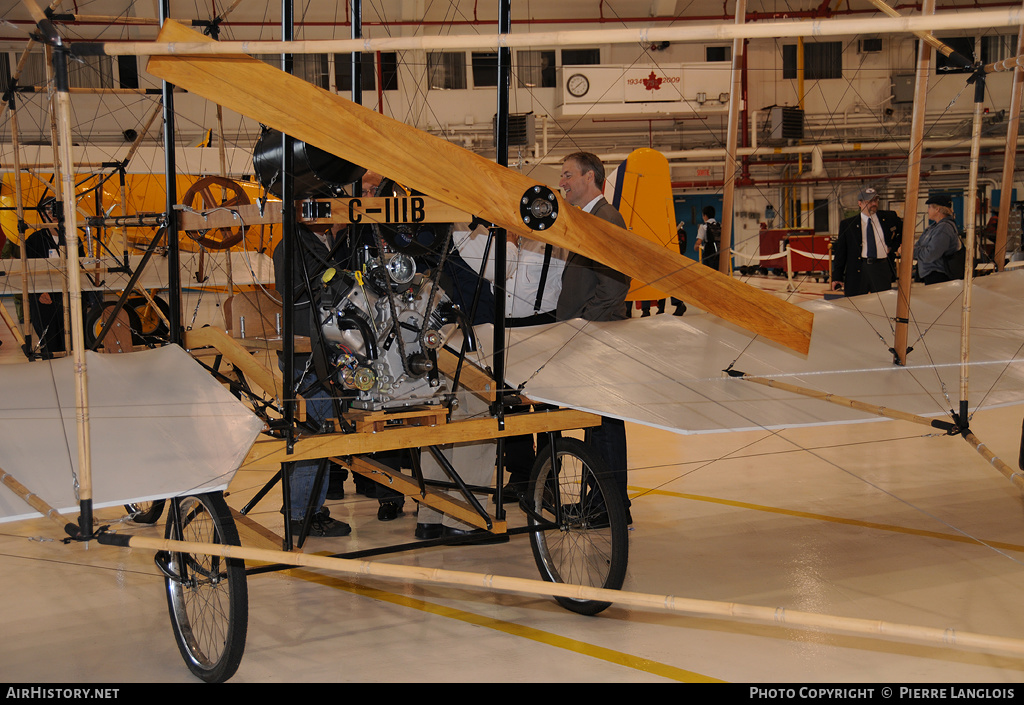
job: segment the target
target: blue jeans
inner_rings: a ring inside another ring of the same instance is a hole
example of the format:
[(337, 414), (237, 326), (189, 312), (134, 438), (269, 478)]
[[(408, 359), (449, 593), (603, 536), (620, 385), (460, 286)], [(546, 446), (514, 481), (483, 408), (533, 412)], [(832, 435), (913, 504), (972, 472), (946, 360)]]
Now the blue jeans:
[[(319, 459), (294, 462), (289, 482), (290, 500), (289, 504), (292, 520), (300, 520), (304, 519), (308, 503), (314, 487), (316, 474), (320, 464)], [(321, 387), (315, 392), (305, 396), (307, 418), (310, 424), (319, 428), (325, 420), (334, 416), (334, 406), (330, 395)], [(328, 479), (326, 471), (316, 502), (313, 503), (314, 511), (318, 510), (325, 504), (328, 487)], [(315, 374), (311, 369), (301, 380), (306, 387), (316, 380)], [(302, 370), (296, 369), (296, 384), (302, 374)]]

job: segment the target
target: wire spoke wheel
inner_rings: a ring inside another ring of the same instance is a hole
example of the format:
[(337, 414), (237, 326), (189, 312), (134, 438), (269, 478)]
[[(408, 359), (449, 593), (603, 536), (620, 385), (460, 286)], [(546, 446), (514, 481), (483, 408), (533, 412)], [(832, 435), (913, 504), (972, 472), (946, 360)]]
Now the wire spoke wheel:
[(141, 524), (153, 524), (158, 521), (163, 512), (165, 504), (165, 500), (156, 500), (125, 504), (124, 506), (131, 516), (133, 522)]
[[(539, 452), (532, 474), (527, 496), (529, 524), (535, 529), (530, 535), (535, 560), (544, 580), (555, 582), (619, 590), (623, 584), (628, 558), (628, 531), (622, 498), (613, 484), (605, 463), (585, 444), (576, 439), (562, 438), (555, 441), (555, 462), (553, 466), (550, 449)], [(585, 615), (598, 614), (612, 603), (606, 602), (554, 597), (566, 609)]]
[[(196, 553), (164, 553), (167, 594), (170, 616), (179, 651), (192, 673), (207, 682), (224, 682), (235, 673), (243, 655), (246, 637), (248, 606), (244, 561)], [(238, 534), (224, 499), (219, 493), (174, 498), (167, 520), (165, 537), (194, 543), (239, 545)]]

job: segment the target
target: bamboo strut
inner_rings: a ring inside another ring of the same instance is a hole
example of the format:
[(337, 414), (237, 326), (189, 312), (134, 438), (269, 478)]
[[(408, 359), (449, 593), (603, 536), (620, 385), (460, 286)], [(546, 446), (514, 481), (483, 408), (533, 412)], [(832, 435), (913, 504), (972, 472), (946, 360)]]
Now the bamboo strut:
[(420, 36), (371, 38), (338, 40), (273, 41), (220, 41), (213, 43), (187, 42), (158, 42), (76, 43), (76, 50), (82, 53), (100, 51), (108, 55), (142, 55), (151, 56), (211, 54), (294, 54), (434, 50), (450, 48), (481, 49), (500, 47), (571, 46), (592, 45), (597, 35), (604, 44), (648, 44), (662, 41), (687, 42), (729, 41), (739, 38), (821, 37), (863, 34), (916, 33), (937, 30), (955, 30), (1019, 26), (1024, 20), (1024, 11), (1018, 8), (957, 13), (920, 17), (837, 19), (820, 22), (794, 21), (735, 24), (689, 24), (685, 26), (605, 30), (596, 33), (590, 30), (542, 32), (525, 32), (521, 34)]
[[(75, 194), (73, 174), (69, 174), (69, 179), (63, 179), (63, 169), (73, 170), (73, 162), (69, 160), (63, 161), (63, 141), (67, 139), (69, 156), (71, 143), (70, 126), (70, 102), (67, 108), (68, 113), (67, 134), (58, 136), (58, 129), (64, 130), (64, 126), (58, 127), (58, 114), (63, 108), (57, 104), (60, 99), (55, 83), (54, 70), (54, 53), (52, 44), (45, 44), (44, 48), (49, 106), (49, 117), (55, 176), (52, 186), (56, 200), (64, 205), (64, 212), (66, 217), (68, 210), (64, 199), (70, 184), (70, 198), (73, 212), (75, 212), (74, 203)], [(71, 303), (67, 279), (62, 281), (62, 294), (64, 298), (63, 314), (63, 334), (65, 350), (69, 350), (71, 343)], [(70, 242), (65, 234), (64, 249), (58, 248), (58, 254), (63, 271), (68, 272), (69, 261), (66, 250)], [(68, 222), (65, 218), (64, 229), (67, 230)], [(77, 259), (77, 228), (75, 235)]]
[[(912, 31), (917, 37), (928, 44), (947, 57), (951, 57), (955, 53), (954, 50), (926, 31)], [(902, 18), (898, 11), (891, 7), (883, 0), (869, 0), (875, 7), (892, 18)], [(934, 12), (934, 2), (931, 2), (931, 9), (924, 9), (928, 6), (923, 4), (922, 11), (922, 15), (932, 15)]]
[[(734, 38), (732, 50), (732, 85), (729, 106), (726, 141), (726, 152), (723, 188), (723, 204), (721, 218), (721, 233), (718, 245), (719, 249), (718, 262), (719, 271), (725, 274), (730, 274), (732, 270), (732, 262), (734, 207), (736, 172), (736, 152), (739, 128), (739, 115), (740, 105), (744, 98), (742, 94), (742, 74), (744, 39)], [(735, 11), (735, 24), (740, 25), (745, 24), (746, 0), (737, 0)]]
[(819, 629), (834, 633), (859, 634), (914, 641), (962, 649), (973, 649), (1019, 657), (1024, 655), (1024, 640), (944, 629), (802, 612), (779, 607), (768, 607), (599, 588), (496, 575), (345, 559), (311, 554), (288, 553), (265, 549), (175, 541), (144, 537), (103, 534), (97, 539), (100, 544), (185, 553), (193, 553), (273, 563), (284, 562), (302, 567), (329, 570), (349, 575), (408, 581), (418, 581), (491, 590), (609, 602), (624, 606), (762, 623), (785, 627)]
[(978, 172), (980, 156), (980, 139), (984, 96), (983, 92), (984, 86), (983, 78), (975, 77), (980, 83), (975, 85), (975, 109), (972, 130), (972, 141), (969, 172), (969, 184), (965, 202), (966, 242), (966, 263), (963, 285), (961, 321), (961, 368), (960, 391), (960, 422), (966, 427), (967, 421), (970, 344), (970, 311), (971, 307), (975, 256), (975, 229), (977, 198)]
[(1015, 486), (1024, 493), (1024, 476), (993, 453), (972, 432), (968, 431), (961, 435), (988, 463), (1006, 477)]
[(102, 15), (94, 15), (70, 14), (68, 18), (59, 15), (54, 17), (54, 22), (58, 24), (66, 24), (85, 23), (111, 25), (142, 25), (155, 26), (159, 24), (158, 18), (138, 17), (133, 17), (125, 15), (110, 16)]
[[(80, 277), (74, 276), (70, 278), (70, 289), (66, 307), (71, 309), (72, 352), (74, 364), (77, 442), (79, 466), (77, 493), (82, 509), (79, 527), (79, 534), (86, 534), (92, 531), (92, 487), (90, 430), (84, 335), (81, 306), (82, 295)], [(61, 167), (61, 180), (65, 197), (63, 201), (67, 264), (70, 271), (77, 272), (79, 268), (77, 224), (77, 215), (74, 199), (73, 163), (70, 124), (70, 97), (67, 91), (67, 55), (59, 37), (54, 36), (50, 39), (60, 47), (59, 52), (52, 52), (52, 44), (47, 44), (48, 55), (55, 54), (55, 115), (60, 131), (60, 139), (55, 141)], [(34, 0), (23, 1), (45, 35), (52, 27)]]
[[(1007, 125), (1006, 145), (1001, 183), (1001, 194), (997, 222), (997, 231), (994, 254), (995, 264), (997, 271), (1003, 271), (1005, 266), (1006, 250), (1014, 173), (1016, 161), (1021, 108), (1024, 91), (1024, 67), (1014, 62), (1014, 71)], [(1024, 52), (1024, 24), (1018, 32), (1017, 53)]]
[[(69, 278), (69, 291), (66, 308), (70, 309), (72, 350), (75, 372), (76, 422), (79, 459), (78, 496), (82, 503), (91, 503), (92, 497), (91, 449), (87, 373), (85, 357), (84, 328), (82, 317), (82, 292), (80, 276), (73, 276)], [(64, 186), (64, 217), (67, 269), (71, 272), (79, 272), (77, 214), (74, 199), (73, 160), (72, 156), (70, 126), (70, 96), (65, 92), (57, 90), (58, 117), (61, 130), (60, 148), (61, 174)], [(91, 515), (83, 522), (82, 531), (91, 531)], [(67, 59), (58, 56), (58, 61)]]
[(69, 535), (73, 535), (77, 529), (76, 525), (66, 519), (55, 509), (29, 490), (11, 475), (0, 468), (0, 483), (6, 486), (45, 518), (53, 522)]
[[(870, 404), (831, 394), (770, 379), (730, 372), (730, 376), (738, 377), (747, 381), (817, 399), (884, 417), (928, 426), (951, 432), (957, 432), (980, 454), (1018, 489), (1024, 493), (1024, 474), (1015, 470), (993, 453), (968, 429), (959, 427), (953, 423), (899, 411), (885, 407)], [(966, 414), (962, 414), (962, 421), (966, 419)]]
[[(919, 44), (915, 86), (915, 95), (911, 126), (911, 133), (901, 248), (897, 287), (897, 307), (896, 311), (893, 348), (897, 365), (906, 365), (909, 329), (911, 283), (914, 264), (913, 249), (915, 240), (921, 164), (924, 146), (924, 127), (929, 76), (932, 51), (929, 44), (923, 42)], [(926, 0), (922, 7), (922, 14), (930, 15), (934, 13), (935, 0)]]
[(896, 420), (901, 420), (928, 426), (949, 430), (953, 428), (953, 424), (935, 419), (900, 411), (882, 406), (870, 404), (834, 394), (790, 384), (767, 378), (753, 376), (742, 373), (730, 372), (730, 376), (765, 386), (817, 399), (838, 405)]

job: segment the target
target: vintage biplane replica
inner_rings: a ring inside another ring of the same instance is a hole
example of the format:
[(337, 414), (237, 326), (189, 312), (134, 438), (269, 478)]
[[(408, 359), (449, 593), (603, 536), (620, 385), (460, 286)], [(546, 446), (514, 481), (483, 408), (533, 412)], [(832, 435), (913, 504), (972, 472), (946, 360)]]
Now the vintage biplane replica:
[[(1, 520), (47, 515), (74, 541), (153, 550), (164, 577), (177, 644), (189, 669), (205, 681), (228, 680), (242, 661), (247, 622), (246, 562), (325, 568), (349, 573), (552, 595), (569, 610), (592, 615), (615, 603), (948, 642), (948, 633), (854, 620), (825, 621), (816, 615), (621, 591), (628, 553), (626, 511), (601, 458), (583, 441), (558, 435), (594, 427), (604, 414), (683, 432), (860, 421), (869, 415), (908, 420), (965, 437), (1019, 488), (1022, 476), (989, 453), (970, 431), (966, 371), (988, 405), (1021, 403), (1021, 337), (1017, 273), (936, 287), (964, 292), (966, 313), (974, 303), (1006, 314), (1006, 324), (976, 336), (978, 356), (949, 358), (960, 339), (960, 315), (926, 294), (900, 322), (940, 337), (926, 365), (910, 362), (898, 339), (880, 352), (872, 336), (853, 346), (841, 332), (874, 331), (909, 299), (909, 289), (860, 301), (795, 306), (700, 265), (650, 240), (572, 208), (550, 187), (367, 109), (165, 18), (158, 41), (141, 47), (65, 43), (48, 18), (29, 0), (39, 37), (53, 49), (60, 119), (66, 130), (69, 93), (61, 87), (62, 61), (92, 52), (137, 51), (151, 55), (146, 70), (166, 82), (265, 124), (263, 185), (281, 197), (242, 205), (209, 195), (212, 206), (162, 214), (167, 231), (229, 232), (236, 223), (281, 223), (285, 277), (303, 257), (296, 228), (369, 224), (375, 246), (364, 248), (359, 268), (327, 271), (305, 291), (315, 313), (310, 339), (296, 339), (292, 314), (297, 283), (286, 278), (279, 302), (256, 291), (236, 298), (226, 332), (213, 326), (182, 331), (175, 276), (168, 277), (167, 345), (120, 356), (91, 353), (82, 323), (72, 316), (72, 356), (0, 370), (6, 402), (0, 433), (0, 480), (17, 494), (0, 496)], [(318, 490), (331, 462), (478, 529), (456, 540), (475, 542), (527, 533), (544, 582), (390, 565), (363, 560), (378, 552), (330, 557), (299, 552), (288, 520), (274, 550), (245, 544), (239, 534), (269, 536), (242, 513), (229, 510), (221, 494), (237, 469), (281, 469), (274, 479), (286, 493), (295, 463), (316, 462)], [(574, 321), (506, 332), (499, 312), (492, 327), (475, 326), (439, 283), (452, 229), (424, 227), (476, 219), (495, 226), (495, 271), (502, 270), (500, 238), (508, 231), (572, 250), (621, 270), (652, 288), (688, 302), (710, 315), (651, 321), (640, 338), (623, 324)], [(531, 434), (548, 435), (520, 504), (526, 525), (510, 527), (502, 505), (504, 439)], [(166, 532), (163, 540), (93, 526), (94, 508), (167, 500)], [(443, 451), (444, 446), (492, 443), (497, 472), (493, 487), (467, 484)], [(335, 189), (369, 170), (385, 177), (374, 196), (311, 197), (297, 182), (303, 169)], [(77, 459), (56, 445), (41, 449), (16, 442), (39, 417), (61, 424), (77, 443)], [(920, 374), (934, 375), (945, 389), (959, 373), (962, 395), (949, 420), (936, 419), (934, 394), (920, 388)], [(94, 325), (95, 345), (110, 346), (108, 335), (139, 281), (127, 281), (118, 300)], [(1018, 641), (960, 633), (955, 643), (1020, 655), (1024, 649)], [(79, 271), (74, 198), (64, 200), (68, 272)], [(409, 454), (410, 474), (378, 461), (375, 453), (423, 449)], [(104, 476), (104, 468), (127, 456), (142, 469), (131, 478)], [(676, 378), (663, 372), (681, 352), (700, 362)], [(334, 404), (329, 425), (308, 411), (317, 394)], [(449, 478), (440, 484), (425, 477), (420, 460), (430, 455)], [(340, 160), (338, 175), (324, 179), (314, 163), (324, 154)], [(70, 276), (69, 299), (75, 305), (83, 297), (80, 276)], [(847, 373), (867, 368), (879, 374), (869, 387)], [(70, 164), (69, 133), (58, 137), (62, 163)], [(496, 496), (492, 515), (476, 497), (481, 490)], [(62, 169), (64, 193), (74, 193), (71, 168)], [(252, 354), (281, 350), (283, 373), (277, 374), (275, 357)], [(813, 390), (780, 377), (815, 378)], [(308, 354), (309, 369), (295, 368), (295, 353)], [(594, 379), (594, 370), (615, 368), (615, 378)], [(38, 408), (33, 418), (22, 418), (26, 398)], [(181, 271), (172, 253), (168, 271)]]

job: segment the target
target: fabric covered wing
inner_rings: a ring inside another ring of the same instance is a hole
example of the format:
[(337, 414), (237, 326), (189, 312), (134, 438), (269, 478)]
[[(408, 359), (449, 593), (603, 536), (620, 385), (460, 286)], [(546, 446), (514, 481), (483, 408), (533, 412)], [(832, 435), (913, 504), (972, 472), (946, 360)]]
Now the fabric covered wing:
[[(879, 420), (877, 416), (724, 376), (723, 370), (733, 364), (737, 370), (922, 416), (941, 416), (958, 407), (960, 382), (961, 281), (915, 288), (912, 294), (911, 351), (906, 368), (893, 365), (891, 321), (896, 305), (896, 292), (802, 305), (815, 313), (816, 330), (808, 356), (800, 356), (709, 315), (661, 316), (604, 323), (577, 320), (535, 328), (511, 330), (506, 377), (531, 399), (585, 410), (683, 433), (700, 433)], [(968, 402), (971, 409), (1020, 403), (1024, 398), (1024, 272), (1012, 272), (976, 279), (972, 300)]]
[[(140, 352), (110, 355), (86, 352), (95, 508), (167, 497), (187, 491), (213, 491), (225, 488), (264, 424), (177, 345)], [(78, 468), (72, 358), (0, 366), (0, 466), (43, 500), (71, 518), (79, 512), (73, 484)], [(0, 523), (38, 516), (22, 499), (0, 488)]]

